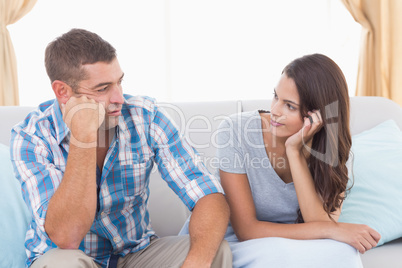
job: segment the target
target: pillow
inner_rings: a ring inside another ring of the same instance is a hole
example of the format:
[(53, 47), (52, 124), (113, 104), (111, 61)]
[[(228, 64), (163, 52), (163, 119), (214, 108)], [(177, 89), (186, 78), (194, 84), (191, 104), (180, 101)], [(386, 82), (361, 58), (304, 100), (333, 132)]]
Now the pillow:
[[(402, 237), (402, 134), (396, 123), (392, 120), (388, 120), (371, 129), (361, 133), (352, 137), (353, 169), (349, 176), (354, 178), (354, 184), (345, 200), (339, 221), (344, 222), (365, 224), (378, 231), (381, 235), (381, 239), (377, 246), (381, 245), (392, 240)], [(352, 183), (351, 179), (348, 183)]]
[(0, 245), (0, 267), (25, 267), (26, 256), (24, 243), (26, 231), (31, 217), (22, 197), (20, 184), (13, 174), (13, 170), (9, 155), (9, 147), (8, 147), (0, 143), (0, 230), (1, 234)]

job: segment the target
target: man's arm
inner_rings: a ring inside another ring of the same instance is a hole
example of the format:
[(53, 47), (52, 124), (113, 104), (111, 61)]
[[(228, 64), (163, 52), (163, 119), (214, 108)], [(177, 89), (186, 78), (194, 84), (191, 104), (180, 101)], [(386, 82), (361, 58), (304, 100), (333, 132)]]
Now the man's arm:
[(50, 199), (45, 221), (45, 230), (50, 238), (59, 248), (66, 249), (77, 249), (81, 241), (92, 225), (95, 216), (97, 200), (96, 191), (96, 148), (85, 149), (70, 145), (66, 169), (61, 184), (51, 199)]
[(71, 136), (66, 169), (62, 180), (58, 188), (49, 203), (45, 221), (45, 231), (53, 242), (60, 248), (73, 249), (77, 249), (80, 243), (90, 228), (93, 223), (96, 211), (97, 200), (96, 185), (96, 145), (98, 125), (98, 118), (101, 113), (98, 110), (103, 108), (94, 101), (90, 100), (83, 96), (79, 98), (71, 97), (66, 106), (63, 119), (69, 127), (71, 131)]
[(203, 163), (199, 161), (197, 153), (177, 129), (166, 113), (156, 107), (153, 112), (150, 130), (151, 143), (155, 149), (156, 155), (155, 160), (161, 173), (162, 177), (178, 195), (186, 206), (193, 211), (189, 224), (190, 244), (190, 251), (182, 267), (210, 267), (219, 248), (227, 228), (229, 217), (229, 208), (223, 194), (223, 190), (217, 178), (211, 175)]
[(190, 245), (190, 250), (182, 267), (210, 267), (217, 251), (221, 243), (227, 227), (229, 218), (229, 208), (223, 194), (217, 193), (205, 196), (198, 201), (195, 206), (189, 223)]

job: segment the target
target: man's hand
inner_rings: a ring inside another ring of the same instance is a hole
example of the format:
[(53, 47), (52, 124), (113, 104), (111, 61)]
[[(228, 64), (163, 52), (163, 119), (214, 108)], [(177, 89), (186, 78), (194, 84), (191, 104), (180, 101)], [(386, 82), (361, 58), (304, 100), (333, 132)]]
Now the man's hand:
[(69, 128), (71, 132), (71, 142), (74, 142), (76, 146), (83, 148), (95, 147), (96, 145), (97, 131), (103, 122), (105, 118), (105, 109), (103, 105), (99, 103), (92, 99), (90, 99), (85, 96), (80, 96), (78, 97), (72, 96), (65, 105), (62, 104), (61, 110), (63, 115), (63, 119)]

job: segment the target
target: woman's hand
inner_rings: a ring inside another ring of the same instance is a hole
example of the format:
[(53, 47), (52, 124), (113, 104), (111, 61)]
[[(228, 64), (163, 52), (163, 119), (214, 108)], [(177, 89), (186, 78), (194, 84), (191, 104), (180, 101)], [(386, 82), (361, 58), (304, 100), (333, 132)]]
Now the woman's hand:
[(310, 143), (315, 133), (316, 133), (323, 127), (321, 113), (317, 110), (307, 112), (309, 117), (304, 117), (304, 122), (302, 128), (296, 133), (288, 138), (285, 143), (287, 153), (294, 152), (300, 152), (304, 145)]
[(338, 222), (335, 226), (332, 233), (331, 238), (338, 241), (346, 243), (357, 249), (360, 253), (364, 253), (368, 250), (376, 246), (382, 236), (378, 232), (366, 225), (359, 224), (345, 223)]

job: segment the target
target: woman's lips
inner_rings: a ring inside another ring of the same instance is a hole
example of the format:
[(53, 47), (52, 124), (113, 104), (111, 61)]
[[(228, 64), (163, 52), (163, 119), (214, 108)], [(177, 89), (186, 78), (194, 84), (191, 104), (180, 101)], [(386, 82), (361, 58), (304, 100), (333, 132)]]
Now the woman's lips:
[(280, 123), (279, 123), (273, 120), (270, 121), (270, 122), (272, 126), (277, 127), (285, 125)]

